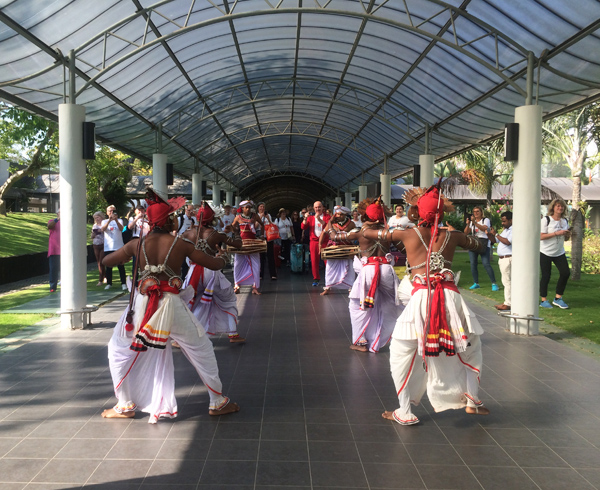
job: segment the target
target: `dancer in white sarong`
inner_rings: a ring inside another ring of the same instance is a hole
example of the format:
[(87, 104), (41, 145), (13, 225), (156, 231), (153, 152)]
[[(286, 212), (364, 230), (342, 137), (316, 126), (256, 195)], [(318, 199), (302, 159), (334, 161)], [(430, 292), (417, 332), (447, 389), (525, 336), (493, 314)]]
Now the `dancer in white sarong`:
[[(349, 348), (362, 352), (371, 352), (376, 353), (389, 342), (397, 319), (402, 310), (396, 292), (399, 285), (399, 280), (393, 268), (394, 258), (389, 252), (389, 243), (380, 240), (384, 231), (385, 211), (380, 199), (374, 200), (369, 198), (359, 204), (358, 208), (363, 224), (361, 230), (355, 229), (349, 232), (339, 232), (332, 228), (328, 231), (329, 239), (339, 244), (350, 240), (358, 240), (361, 258), (354, 258), (354, 269), (358, 274), (349, 296), (349, 308), (352, 325), (352, 344)], [(365, 237), (364, 230), (372, 230), (375, 238)]]
[(193, 242), (170, 234), (176, 223), (171, 214), (185, 203), (184, 199), (171, 199), (168, 204), (149, 189), (146, 199), (148, 206), (147, 214), (152, 232), (142, 239), (141, 247), (137, 247), (139, 239), (133, 239), (118, 251), (106, 257), (103, 262), (111, 266), (126, 262), (135, 254), (138, 259), (142, 273), (139, 284), (139, 292), (133, 297), (133, 308), (125, 312), (116, 326), (109, 344), (109, 364), (118, 404), (102, 413), (104, 418), (133, 418), (137, 409), (150, 414), (149, 423), (156, 423), (160, 417), (177, 417), (177, 406), (174, 394), (174, 373), (169, 336), (177, 341), (186, 357), (192, 364), (207, 388), (210, 398), (209, 415), (220, 415), (238, 411), (240, 407), (222, 394), (222, 386), (218, 373), (218, 368), (213, 348), (203, 329), (186, 305), (193, 292), (191, 288), (179, 294), (182, 283), (179, 269), (186, 256), (206, 268), (217, 269), (224, 267), (225, 258), (210, 256), (194, 248)]
[[(194, 294), (187, 304), (191, 311), (208, 334), (227, 333), (231, 343), (246, 342), (237, 332), (237, 323), (238, 317), (237, 300), (231, 284), (221, 271), (213, 271), (191, 261), (189, 270), (182, 287), (192, 286)], [(219, 251), (219, 245), (226, 244), (239, 249), (242, 245), (241, 239), (226, 235), (227, 229), (222, 233), (213, 228), (217, 225), (219, 217), (209, 205), (203, 202), (200, 207), (197, 214), (197, 222), (199, 226), (194, 227), (182, 235), (196, 243), (196, 248), (212, 256), (216, 256)]]
[[(260, 253), (253, 254), (235, 254), (234, 261), (234, 292), (238, 294), (241, 285), (252, 285), (252, 294), (260, 295)], [(243, 201), (240, 205), (238, 214), (232, 223), (232, 227), (235, 233), (239, 235), (241, 239), (256, 239), (256, 229), (263, 227), (261, 221), (256, 214), (252, 212), (253, 204), (251, 201)]]
[[(353, 285), (356, 275), (353, 266), (353, 257), (348, 258), (330, 258), (326, 260), (325, 277), (325, 285), (321, 296), (329, 294), (331, 288), (349, 290)], [(321, 251), (326, 247), (340, 245), (352, 245), (352, 241), (339, 242), (337, 243), (329, 240), (329, 230), (333, 230), (336, 232), (349, 232), (356, 228), (350, 217), (350, 210), (342, 206), (334, 206), (334, 217), (328, 222), (324, 232), (320, 235)]]
[[(405, 230), (395, 230), (382, 238), (405, 247), (409, 265), (408, 270), (412, 275), (412, 291), (410, 299), (398, 321), (394, 330), (390, 347), (390, 366), (399, 402), (399, 408), (392, 412), (386, 411), (382, 416), (403, 425), (411, 425), (420, 422), (412, 412), (410, 404), (418, 404), (425, 391), (435, 411), (464, 408), (468, 414), (487, 415), (489, 411), (480, 400), (478, 393), (482, 362), (480, 336), (483, 330), (477, 319), (464, 303), (456, 285), (455, 274), (449, 269), (457, 246), (476, 251), (480, 246), (478, 240), (450, 227), (446, 230), (439, 229), (444, 210), (449, 211), (454, 207), (443, 197), (435, 186), (428, 190), (416, 188), (406, 193), (404, 198), (407, 203), (417, 207), (421, 220), (419, 227)], [(368, 230), (365, 235), (372, 236), (376, 234)]]

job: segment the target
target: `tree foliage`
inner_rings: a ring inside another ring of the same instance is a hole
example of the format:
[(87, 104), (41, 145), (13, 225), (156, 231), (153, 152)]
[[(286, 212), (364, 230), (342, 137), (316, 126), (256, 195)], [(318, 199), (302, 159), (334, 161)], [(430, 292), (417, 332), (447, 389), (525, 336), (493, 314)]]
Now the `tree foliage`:
[(89, 215), (99, 210), (104, 211), (109, 204), (114, 204), (123, 215), (128, 202), (126, 191), (127, 182), (131, 179), (133, 160), (123, 153), (106, 146), (100, 146), (96, 152), (96, 158), (87, 162), (87, 174), (86, 178), (87, 196), (87, 210)]
[(580, 210), (582, 202), (581, 196), (582, 174), (588, 154), (588, 146), (594, 140), (597, 133), (595, 113), (596, 109), (594, 105), (590, 105), (569, 113), (559, 116), (544, 123), (543, 127), (544, 135), (543, 151), (548, 158), (565, 161), (569, 167), (573, 183), (573, 187), (571, 203), (572, 209), (570, 217), (570, 224), (573, 228), (571, 254), (572, 272), (570, 277), (574, 280), (579, 280), (581, 276), (584, 220)]
[(56, 123), (37, 116), (18, 108), (0, 102), (0, 158), (13, 162), (18, 162), (25, 167), (19, 168), (11, 167), (11, 174), (6, 182), (0, 186), (0, 213), (6, 216), (6, 209), (5, 194), (23, 177), (35, 175), (43, 168), (58, 168), (58, 129)]

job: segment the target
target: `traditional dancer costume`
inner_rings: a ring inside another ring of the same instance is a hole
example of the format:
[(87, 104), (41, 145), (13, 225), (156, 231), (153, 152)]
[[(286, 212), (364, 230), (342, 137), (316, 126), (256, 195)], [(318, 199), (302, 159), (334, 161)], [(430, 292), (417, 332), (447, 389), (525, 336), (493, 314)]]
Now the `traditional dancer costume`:
[[(479, 381), (482, 365), (481, 345), (479, 336), (484, 332), (477, 319), (464, 302), (455, 283), (455, 275), (448, 267), (452, 264), (441, 255), (450, 240), (450, 232), (446, 230), (446, 235), (439, 251), (433, 253), (417, 228), (412, 228), (429, 254), (427, 261), (409, 268), (408, 271), (425, 267), (428, 273), (415, 275), (412, 280), (412, 295), (394, 330), (390, 347), (390, 366), (399, 401), (399, 408), (393, 412), (393, 419), (403, 425), (411, 425), (420, 422), (412, 413), (410, 404), (418, 405), (426, 389), (430, 402), (436, 412), (467, 407), (475, 408), (484, 406), (478, 397)], [(443, 202), (437, 193), (430, 190), (418, 202), (420, 216), (432, 227), (431, 244), (434, 240), (438, 222), (443, 215)], [(432, 220), (431, 212), (426, 212), (431, 201), (441, 203), (435, 209), (436, 219)], [(473, 248), (479, 246), (473, 239)]]
[[(379, 249), (388, 253), (388, 245), (379, 240), (375, 240), (373, 244), (366, 250), (361, 250), (362, 258), (354, 257), (354, 269), (358, 275), (352, 287), (349, 297), (349, 309), (352, 325), (352, 339), (353, 345), (367, 347), (370, 352), (376, 353), (389, 342), (397, 319), (402, 310), (396, 292), (399, 285), (399, 279), (393, 268), (394, 260), (393, 256), (389, 253), (384, 256), (375, 256)], [(384, 221), (384, 211), (382, 206), (378, 201), (367, 206), (366, 215), (370, 221)]]
[[(242, 285), (250, 285), (256, 289), (260, 289), (260, 252), (253, 254), (235, 254), (234, 261), (234, 280), (236, 288)], [(256, 239), (256, 230), (254, 224), (254, 216), (239, 215), (240, 237), (243, 239)], [(249, 203), (248, 201), (244, 201), (240, 204), (240, 208)]]
[[(213, 271), (191, 261), (189, 270), (182, 287), (192, 286), (195, 295), (187, 302), (188, 306), (198, 321), (210, 335), (226, 332), (231, 340), (240, 338), (237, 332), (237, 321), (238, 317), (237, 300), (231, 284), (221, 271)], [(197, 219), (201, 229), (211, 224), (215, 217), (215, 212), (205, 202), (198, 212)], [(212, 256), (216, 255), (218, 251), (209, 245), (210, 238), (219, 232), (213, 229), (206, 239), (198, 238), (196, 248)]]
[[(353, 266), (353, 258), (347, 258), (343, 259), (329, 259), (326, 261), (325, 278), (325, 290), (333, 288), (344, 289), (348, 290), (354, 283), (356, 276)], [(334, 215), (339, 212), (345, 213), (345, 221), (338, 223), (331, 220), (329, 225), (337, 232), (347, 232), (355, 228), (353, 223), (349, 218), (350, 210), (342, 206), (336, 206), (334, 209)], [(343, 240), (336, 242), (329, 240), (326, 246), (337, 245), (351, 245), (353, 241), (349, 240)]]
[[(221, 410), (230, 400), (222, 394), (222, 384), (219, 378), (217, 364), (212, 344), (205, 334), (202, 326), (186, 306), (193, 293), (193, 289), (189, 288), (180, 294), (181, 278), (167, 265), (170, 254), (179, 237), (175, 236), (163, 264), (151, 265), (147, 257), (145, 248), (146, 238), (142, 239), (142, 249), (146, 264), (140, 279), (138, 291), (134, 291), (133, 317), (128, 319), (128, 310), (124, 312), (116, 326), (108, 346), (109, 365), (117, 399), (114, 411), (119, 414), (140, 410), (150, 414), (149, 423), (156, 423), (160, 417), (177, 417), (177, 405), (174, 393), (174, 370), (169, 336), (178, 342), (184, 354), (194, 367), (208, 390), (210, 398), (209, 410)], [(156, 196), (148, 197), (148, 217), (153, 227), (164, 225), (170, 213), (177, 209), (170, 199), (169, 205)], [(162, 272), (168, 276), (167, 281), (157, 278)]]

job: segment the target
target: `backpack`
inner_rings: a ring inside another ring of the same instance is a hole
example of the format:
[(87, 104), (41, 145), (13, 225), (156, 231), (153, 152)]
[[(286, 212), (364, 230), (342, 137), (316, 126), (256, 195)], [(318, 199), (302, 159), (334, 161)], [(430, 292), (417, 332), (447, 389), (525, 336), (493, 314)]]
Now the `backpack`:
[[(546, 220), (546, 225), (549, 226), (550, 220), (550, 216), (545, 216)], [(564, 219), (567, 223), (567, 228), (568, 226), (568, 220), (565, 218), (561, 218), (561, 220)]]

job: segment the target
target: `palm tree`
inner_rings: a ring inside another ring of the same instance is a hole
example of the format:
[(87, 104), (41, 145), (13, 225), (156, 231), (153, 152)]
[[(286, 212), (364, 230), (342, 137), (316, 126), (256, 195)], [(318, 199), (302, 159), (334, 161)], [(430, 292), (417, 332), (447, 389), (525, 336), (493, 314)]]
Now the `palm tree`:
[(594, 138), (595, 124), (592, 115), (592, 106), (586, 106), (573, 112), (559, 116), (544, 123), (543, 127), (544, 135), (543, 151), (549, 158), (560, 158), (566, 161), (570, 169), (573, 182), (572, 201), (572, 209), (570, 219), (570, 224), (573, 228), (571, 252), (571, 262), (572, 266), (571, 279), (578, 281), (581, 277), (583, 234), (584, 220), (581, 211), (581, 179), (585, 161), (587, 157), (587, 148)]

